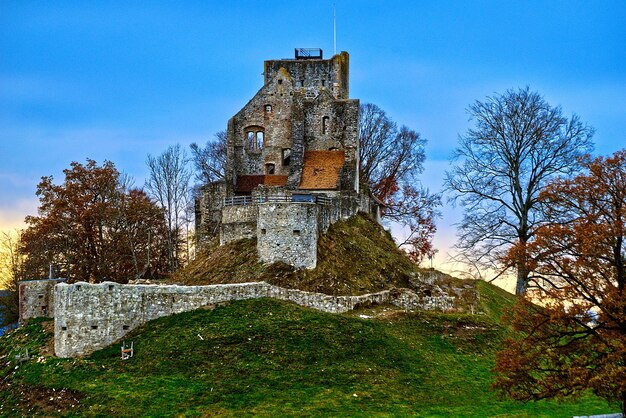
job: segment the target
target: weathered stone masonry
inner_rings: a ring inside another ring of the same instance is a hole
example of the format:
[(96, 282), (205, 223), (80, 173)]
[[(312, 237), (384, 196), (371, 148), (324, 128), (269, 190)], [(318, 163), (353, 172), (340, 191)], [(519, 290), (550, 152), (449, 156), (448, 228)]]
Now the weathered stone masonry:
[(302, 203), (298, 204), (288, 203), (266, 203), (258, 205), (257, 248), (261, 260), (270, 263), (281, 261), (285, 262), (297, 268), (315, 268), (317, 259), (318, 221), (319, 206), (314, 203)]
[[(257, 238), (257, 251), (261, 261), (269, 263), (280, 261), (298, 268), (315, 268), (317, 238), (333, 222), (353, 216), (360, 210), (378, 219), (379, 203), (359, 186), (359, 100), (349, 98), (349, 53), (343, 52), (325, 60), (321, 50), (296, 50), (295, 59), (267, 60), (264, 65), (264, 84), (247, 104), (229, 120), (226, 135), (226, 155), (224, 179), (203, 186), (196, 204), (196, 228), (199, 246), (219, 234), (221, 245), (242, 238)], [(267, 198), (281, 198), (290, 204), (264, 206)], [(311, 207), (319, 198), (323, 198), (326, 203)], [(266, 215), (273, 215), (277, 221)]]
[(85, 355), (118, 341), (137, 326), (157, 318), (228, 301), (266, 297), (293, 302), (300, 305), (332, 313), (342, 313), (364, 305), (390, 303), (406, 309), (433, 309), (448, 310), (453, 308), (454, 299), (446, 295), (421, 296), (408, 289), (385, 290), (378, 293), (355, 296), (334, 296), (278, 287), (262, 282), (200, 286), (121, 285), (113, 282), (94, 284), (80, 282), (72, 285), (58, 284), (54, 289), (55, 331), (55, 354), (60, 357), (72, 357)]
[(31, 318), (42, 317), (54, 318), (54, 286), (66, 279), (44, 279), (38, 280), (21, 281), (18, 283), (19, 297), (19, 322), (20, 324)]

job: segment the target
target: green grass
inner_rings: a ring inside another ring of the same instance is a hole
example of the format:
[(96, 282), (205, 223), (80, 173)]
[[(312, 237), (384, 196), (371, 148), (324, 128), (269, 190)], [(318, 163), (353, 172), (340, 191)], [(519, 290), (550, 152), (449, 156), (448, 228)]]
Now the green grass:
[(396, 287), (410, 287), (415, 278), (425, 271), (408, 259), (403, 251), (398, 250), (390, 234), (377, 223), (366, 215), (360, 214), (349, 219), (334, 223), (325, 234), (321, 234), (318, 244), (317, 268), (310, 270), (295, 270), (283, 263), (265, 265), (258, 261), (255, 239), (240, 240), (221, 246), (209, 247), (199, 253), (195, 260), (171, 279), (176, 282), (191, 285), (264, 281), (280, 286), (330, 294), (361, 294)]
[[(590, 394), (574, 403), (539, 402), (526, 404), (498, 399), (490, 389), (494, 356), (505, 331), (497, 322), (500, 309), (510, 303), (510, 297), (489, 285), (480, 284), (483, 314), (407, 313), (381, 306), (344, 315), (327, 314), (283, 302), (266, 299), (233, 302), (210, 310), (200, 310), (155, 320), (134, 331), (127, 339), (135, 342), (136, 356), (125, 362), (119, 358), (119, 344), (97, 352), (85, 359), (58, 359), (51, 356), (40, 362), (30, 361), (16, 369), (11, 356), (28, 344), (34, 352), (50, 338), (45, 322), (38, 321), (0, 339), (0, 356), (4, 386), (0, 395), (0, 415), (151, 416), (411, 416), (466, 416), (563, 417), (607, 412), (613, 409)], [(77, 400), (72, 407), (37, 399), (19, 403), (20, 392), (51, 394), (63, 390), (64, 395)]]

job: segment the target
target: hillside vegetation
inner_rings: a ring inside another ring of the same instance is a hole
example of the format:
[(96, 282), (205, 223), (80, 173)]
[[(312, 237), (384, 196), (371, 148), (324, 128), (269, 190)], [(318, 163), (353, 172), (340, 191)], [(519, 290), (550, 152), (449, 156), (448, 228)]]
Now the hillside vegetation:
[[(81, 416), (322, 416), (469, 416), (562, 417), (606, 412), (610, 410), (604, 402), (590, 395), (573, 404), (546, 402), (523, 404), (498, 399), (490, 389), (495, 352), (506, 330), (499, 325), (498, 318), (503, 307), (510, 305), (512, 298), (506, 292), (484, 283), (479, 283), (481, 313), (476, 315), (423, 312), (410, 313), (383, 306), (342, 315), (327, 314), (288, 303), (266, 299), (241, 301), (155, 320), (133, 331), (126, 339), (133, 342), (137, 352), (131, 360), (121, 361), (119, 343), (82, 359), (58, 359), (50, 356), (51, 322), (38, 320), (0, 339), (0, 415)], [(18, 366), (15, 355), (27, 349), (34, 358)]]
[[(490, 388), (495, 354), (508, 330), (499, 324), (502, 312), (513, 304), (513, 296), (489, 284), (459, 280), (431, 270), (421, 270), (398, 250), (387, 232), (369, 218), (360, 216), (333, 225), (319, 241), (317, 269), (296, 271), (283, 264), (263, 265), (257, 260), (255, 240), (244, 240), (208, 250), (172, 280), (189, 284), (233, 283), (262, 280), (281, 286), (334, 294), (360, 294), (395, 287), (408, 287), (420, 292), (441, 289), (460, 299), (460, 313), (406, 312), (392, 306), (374, 306), (341, 315), (324, 313), (285, 302), (265, 299), (239, 301), (154, 320), (131, 332), (125, 340), (134, 342), (135, 357), (125, 361), (120, 358), (120, 342), (81, 359), (60, 359), (53, 357), (53, 321), (37, 319), (0, 339), (0, 416), (364, 416), (477, 416), (554, 417), (603, 413), (611, 410), (605, 402), (589, 394), (574, 403), (560, 405), (554, 402), (518, 403), (497, 398)], [(19, 361), (28, 349), (30, 360)]]
[[(368, 216), (360, 214), (347, 220), (337, 222), (330, 227), (327, 233), (321, 235), (318, 244), (318, 266), (312, 270), (294, 270), (290, 266), (280, 263), (265, 265), (259, 261), (256, 251), (256, 240), (252, 239), (235, 241), (221, 247), (216, 246), (203, 250), (192, 263), (174, 277), (172, 281), (191, 285), (263, 281), (280, 286), (337, 295), (353, 295), (379, 291), (385, 289), (396, 287), (420, 288), (424, 286), (421, 279), (425, 276), (431, 274), (431, 270), (421, 269), (407, 258), (404, 252), (397, 248), (390, 234)], [(439, 284), (460, 286), (465, 283), (436, 271)]]

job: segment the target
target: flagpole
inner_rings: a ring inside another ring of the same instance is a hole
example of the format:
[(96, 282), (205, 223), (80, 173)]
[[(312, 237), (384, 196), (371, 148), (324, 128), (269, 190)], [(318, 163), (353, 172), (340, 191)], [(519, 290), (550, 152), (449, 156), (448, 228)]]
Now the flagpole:
[(334, 55), (338, 54), (337, 53), (336, 40), (336, 8), (334, 3), (333, 6), (333, 28), (334, 46)]

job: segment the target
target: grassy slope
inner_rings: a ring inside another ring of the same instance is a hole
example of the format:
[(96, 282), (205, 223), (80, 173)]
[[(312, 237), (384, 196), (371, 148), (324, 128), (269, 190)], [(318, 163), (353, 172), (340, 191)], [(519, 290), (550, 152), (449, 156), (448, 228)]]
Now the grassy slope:
[(321, 236), (318, 245), (318, 266), (313, 270), (293, 271), (290, 267), (279, 263), (267, 266), (260, 263), (256, 254), (256, 240), (240, 240), (221, 247), (213, 247), (203, 252), (185, 269), (174, 277), (174, 281), (186, 284), (203, 284), (232, 283), (262, 280), (281, 286), (332, 294), (362, 294), (392, 287), (408, 287), (412, 278), (420, 274), (421, 270), (397, 249), (390, 235), (378, 224), (366, 216), (360, 215), (347, 220), (338, 222), (332, 225), (327, 233)]
[[(134, 341), (137, 355), (129, 361), (119, 360), (119, 345), (102, 350), (85, 359), (46, 359), (40, 362), (32, 361), (16, 369), (13, 364), (5, 365), (19, 349), (28, 345), (34, 350), (49, 338), (49, 331), (42, 331), (45, 322), (39, 321), (0, 339), (0, 361), (3, 384), (0, 400), (0, 415), (16, 413), (52, 415), (58, 414), (144, 416), (174, 415), (193, 416), (219, 415), (240, 416), (330, 415), (335, 416), (541, 416), (558, 417), (606, 412), (610, 410), (604, 402), (589, 396), (573, 404), (559, 405), (553, 402), (524, 404), (498, 400), (489, 388), (494, 355), (504, 332), (497, 322), (501, 307), (510, 305), (511, 296), (480, 282), (482, 315), (427, 313), (405, 313), (384, 306), (345, 315), (326, 314), (287, 303), (265, 299), (235, 302), (209, 310), (200, 310), (155, 320), (134, 331), (128, 338)], [(21, 406), (16, 396), (21, 392), (34, 394)]]

